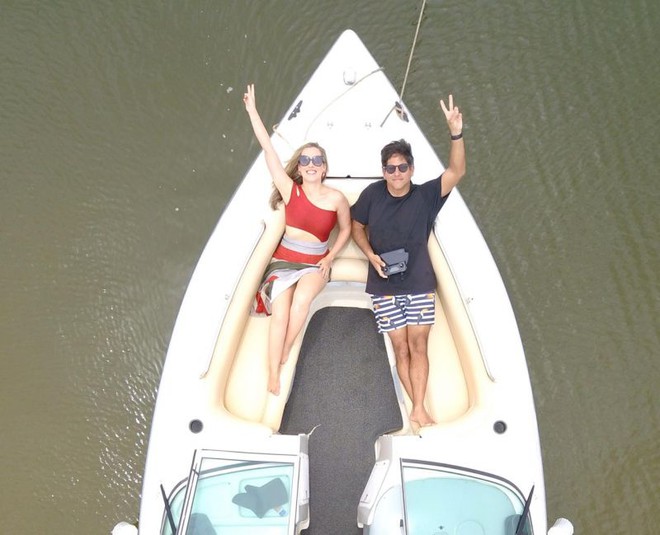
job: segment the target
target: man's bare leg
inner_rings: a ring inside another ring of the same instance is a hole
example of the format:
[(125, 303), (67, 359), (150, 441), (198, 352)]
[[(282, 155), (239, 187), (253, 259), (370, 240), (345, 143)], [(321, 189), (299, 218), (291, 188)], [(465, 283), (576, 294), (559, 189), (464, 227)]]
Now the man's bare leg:
[(393, 347), (395, 358), (397, 371), (401, 384), (409, 398), (413, 400), (413, 393), (410, 378), (410, 357), (407, 327), (403, 327), (392, 331), (387, 332)]
[(429, 370), (428, 351), (428, 339), (431, 325), (408, 325), (408, 344), (410, 355), (409, 375), (412, 393), (412, 398), (413, 407), (411, 412), (410, 419), (421, 426), (427, 426), (435, 423), (424, 407), (424, 403), (428, 380)]

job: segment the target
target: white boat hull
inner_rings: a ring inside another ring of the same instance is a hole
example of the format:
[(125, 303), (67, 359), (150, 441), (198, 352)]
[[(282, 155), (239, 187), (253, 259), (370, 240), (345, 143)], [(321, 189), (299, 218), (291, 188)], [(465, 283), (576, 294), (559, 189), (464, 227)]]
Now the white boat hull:
[[(247, 173), (221, 217), (200, 258), (184, 298), (168, 350), (152, 424), (140, 512), (140, 533), (166, 533), (168, 521), (162, 494), (182, 504), (191, 464), (201, 451), (246, 453), (252, 455), (280, 456), (291, 460), (292, 473), (287, 490), (293, 503), (285, 520), (274, 519), (282, 533), (296, 533), (309, 526), (309, 498), (307, 435), (290, 436), (278, 434), (287, 397), (267, 394), (266, 338), (268, 319), (249, 316), (249, 306), (264, 268), (280, 238), (283, 228), (281, 213), (269, 210), (270, 179), (261, 154)], [(407, 421), (409, 402), (396, 384), (404, 426), (397, 432), (377, 439), (374, 471), (356, 508), (358, 524), (369, 533), (402, 533), (398, 521), (394, 530), (389, 517), (404, 518), (400, 469), (401, 459), (412, 459), (489, 474), (508, 482), (514, 500), (522, 501), (534, 485), (530, 516), (535, 533), (546, 533), (546, 517), (543, 475), (534, 404), (522, 344), (507, 293), (485, 241), (458, 191), (453, 191), (438, 218), (429, 243), (438, 279), (438, 322), (433, 328), (429, 347), (430, 371), (427, 405), (438, 425), (418, 430)], [(394, 139), (404, 138), (411, 143), (416, 160), (414, 181), (430, 180), (442, 174), (443, 165), (405, 106), (409, 121), (403, 121), (392, 110), (398, 94), (357, 36), (351, 31), (344, 32), (284, 116), (272, 138), (283, 161), (302, 143), (316, 140), (326, 149), (330, 163), (328, 185), (341, 189), (352, 203), (366, 185), (381, 178), (380, 147)], [(327, 306), (371, 307), (365, 291), (367, 261), (354, 244), (349, 244), (334, 263), (332, 280), (314, 302), (310, 315)], [(283, 393), (296, 386), (292, 383), (303, 331), (282, 374)], [(394, 357), (388, 344), (390, 364), (394, 370)], [(180, 505), (185, 515), (193, 506)], [(255, 524), (247, 532), (260, 533)]]

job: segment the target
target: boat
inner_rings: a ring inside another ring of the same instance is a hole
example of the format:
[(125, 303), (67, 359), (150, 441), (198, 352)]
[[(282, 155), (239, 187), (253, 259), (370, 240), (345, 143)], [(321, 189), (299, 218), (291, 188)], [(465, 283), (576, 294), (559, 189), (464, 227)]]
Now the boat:
[[(307, 322), (282, 370), (280, 397), (267, 393), (266, 340), (270, 318), (249, 313), (260, 279), (284, 230), (283, 211), (269, 209), (270, 179), (262, 153), (252, 164), (221, 216), (197, 264), (184, 297), (169, 344), (152, 421), (141, 498), (139, 529), (143, 534), (297, 534), (308, 528), (316, 505), (310, 493), (310, 433), (288, 434), (280, 432), (288, 398), (296, 388), (296, 367), (309, 322), (321, 310), (333, 307), (371, 309), (366, 289), (367, 259), (351, 241), (334, 261), (330, 282), (313, 302)], [(374, 445), (373, 466), (359, 501), (353, 504), (357, 525), (366, 534), (543, 534), (547, 529), (544, 481), (536, 415), (526, 361), (514, 313), (501, 277), (483, 237), (458, 190), (453, 191), (439, 214), (428, 244), (437, 278), (437, 319), (429, 338), (430, 375), (425, 405), (437, 424), (419, 429), (408, 420), (410, 404), (398, 382), (391, 344), (383, 339), (402, 426), (378, 437)], [(317, 141), (326, 149), (330, 163), (327, 184), (341, 190), (352, 204), (367, 185), (382, 178), (379, 149), (391, 140), (404, 138), (411, 143), (416, 160), (414, 182), (433, 179), (443, 173), (442, 163), (378, 63), (353, 30), (342, 33), (276, 126), (272, 140), (283, 162), (304, 142)], [(557, 534), (573, 534), (571, 523), (561, 518), (550, 531)]]

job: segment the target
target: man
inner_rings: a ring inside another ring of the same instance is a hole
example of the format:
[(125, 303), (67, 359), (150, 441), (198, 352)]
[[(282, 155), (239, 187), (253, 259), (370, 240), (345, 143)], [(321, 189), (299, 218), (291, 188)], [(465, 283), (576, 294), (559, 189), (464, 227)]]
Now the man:
[[(451, 191), (464, 176), (466, 170), (462, 115), (449, 94), (448, 105), (440, 101), (450, 131), (451, 145), (448, 167), (439, 178), (418, 185), (411, 182), (414, 171), (414, 161), (410, 145), (404, 140), (391, 142), (381, 150), (384, 181), (379, 181), (367, 186), (351, 209), (353, 238), (370, 262), (366, 290), (371, 296), (379, 331), (388, 333), (395, 353), (397, 371), (403, 387), (412, 401), (410, 420), (423, 427), (435, 423), (424, 407), (429, 369), (427, 347), (429, 332), (435, 318), (435, 295), (436, 281), (428, 250), (428, 239), (436, 217)], [(403, 248), (408, 256), (407, 267), (404, 272), (394, 273), (397, 269), (389, 270), (381, 255)]]

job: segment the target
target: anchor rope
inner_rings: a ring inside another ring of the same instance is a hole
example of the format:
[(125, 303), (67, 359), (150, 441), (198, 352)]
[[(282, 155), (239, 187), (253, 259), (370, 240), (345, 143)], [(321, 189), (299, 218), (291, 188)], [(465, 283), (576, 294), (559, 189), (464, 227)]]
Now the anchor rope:
[(407, 115), (403, 109), (403, 102), (402, 100), (414, 52), (425, 8), (426, 0), (423, 0), (418, 20), (414, 37), (402, 86), (402, 88), (399, 94), (399, 100), (390, 108), (380, 125), (381, 129), (393, 111), (396, 110), (398, 116), (407, 122), (408, 120)]
[(408, 61), (403, 83), (402, 88), (399, 95), (400, 102), (404, 93), (407, 80), (412, 61), (413, 56), (423, 16), (426, 2), (426, 0), (422, 0), (422, 6), (420, 12), (412, 45)]

